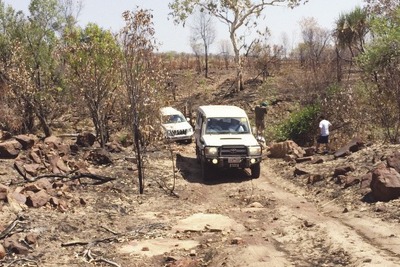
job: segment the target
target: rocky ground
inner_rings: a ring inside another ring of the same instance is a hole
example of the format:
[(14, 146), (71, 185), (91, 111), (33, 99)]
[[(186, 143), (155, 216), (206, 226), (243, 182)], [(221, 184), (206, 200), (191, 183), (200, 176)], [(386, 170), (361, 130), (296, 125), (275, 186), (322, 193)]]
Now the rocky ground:
[[(46, 157), (46, 166), (57, 166), (59, 170), (72, 166), (79, 166), (95, 176), (91, 177), (80, 177), (64, 175), (47, 177), (34, 181), (27, 174), (25, 178), (15, 169), (15, 159), (4, 159), (0, 161), (0, 181), (3, 197), (0, 203), (0, 243), (4, 250), (0, 266), (167, 266), (172, 267), (211, 266), (400, 266), (400, 199), (381, 202), (368, 198), (369, 188), (360, 186), (362, 181), (353, 178), (362, 177), (400, 147), (375, 144), (368, 145), (356, 152), (337, 158), (333, 154), (313, 155), (311, 160), (300, 162), (287, 158), (270, 158), (266, 149), (260, 178), (252, 179), (246, 170), (216, 172), (213, 182), (202, 182), (200, 167), (196, 162), (193, 144), (187, 145), (173, 144), (172, 149), (173, 161), (167, 145), (148, 153), (144, 195), (138, 195), (136, 168), (132, 161), (133, 154), (130, 147), (109, 154), (113, 163), (101, 164), (90, 156), (89, 150), (80, 149), (71, 157), (64, 154), (60, 157), (66, 166)], [(48, 153), (59, 146), (46, 145), (53, 148), (41, 147), (41, 151)], [(351, 167), (345, 173), (335, 174), (339, 168)], [(45, 190), (47, 197), (36, 197)], [(22, 163), (26, 158), (19, 156)]]

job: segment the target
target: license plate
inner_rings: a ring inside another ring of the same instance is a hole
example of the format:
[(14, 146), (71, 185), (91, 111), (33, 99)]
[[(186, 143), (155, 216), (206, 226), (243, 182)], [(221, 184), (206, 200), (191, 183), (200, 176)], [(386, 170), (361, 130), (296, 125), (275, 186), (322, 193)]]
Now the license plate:
[(240, 163), (241, 162), (241, 158), (228, 158), (228, 163)]
[(232, 168), (238, 168), (239, 166), (239, 164), (230, 164), (228, 165)]

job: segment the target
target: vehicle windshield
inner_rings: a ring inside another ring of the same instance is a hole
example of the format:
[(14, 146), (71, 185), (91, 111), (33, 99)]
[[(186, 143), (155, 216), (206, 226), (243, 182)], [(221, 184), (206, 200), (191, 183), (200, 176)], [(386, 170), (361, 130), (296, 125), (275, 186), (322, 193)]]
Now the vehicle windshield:
[(205, 132), (207, 134), (246, 134), (250, 133), (250, 130), (248, 121), (246, 117), (241, 117), (229, 118), (223, 117), (225, 118), (208, 118), (207, 121)]
[(186, 120), (183, 115), (179, 114), (174, 114), (172, 115), (164, 115), (162, 119), (164, 125), (165, 124), (169, 124), (176, 123), (185, 122)]

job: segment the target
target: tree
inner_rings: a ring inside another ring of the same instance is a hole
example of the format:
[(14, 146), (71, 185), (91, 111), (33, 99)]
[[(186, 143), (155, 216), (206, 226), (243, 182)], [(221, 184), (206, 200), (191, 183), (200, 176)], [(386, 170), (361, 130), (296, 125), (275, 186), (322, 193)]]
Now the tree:
[(125, 25), (120, 34), (123, 51), (123, 59), (121, 68), (124, 85), (126, 92), (128, 120), (133, 133), (134, 145), (136, 156), (136, 165), (138, 170), (139, 190), (141, 195), (144, 191), (144, 179), (145, 175), (144, 160), (147, 145), (151, 142), (152, 135), (156, 134), (159, 130), (160, 123), (159, 118), (159, 106), (163, 103), (162, 98), (165, 93), (166, 83), (163, 81), (167, 81), (166, 72), (161, 69), (161, 65), (157, 57), (154, 52), (157, 48), (154, 36), (155, 32), (153, 27), (152, 16), (148, 10), (139, 9), (134, 12), (124, 11), (123, 16), (125, 21)]
[(192, 40), (197, 44), (197, 40), (201, 40), (203, 45), (205, 61), (205, 77), (208, 78), (209, 64), (209, 59), (208, 61), (209, 53), (209, 49), (211, 45), (215, 39), (216, 33), (212, 17), (204, 12), (199, 12), (195, 18), (191, 29), (192, 31)]
[(113, 114), (114, 106), (120, 85), (120, 74), (119, 67), (121, 60), (121, 50), (114, 36), (108, 31), (101, 29), (95, 24), (88, 24), (85, 29), (81, 30), (79, 28), (72, 31), (67, 31), (64, 36), (65, 44), (65, 54), (64, 58), (67, 65), (69, 81), (71, 87), (76, 88), (74, 98), (77, 103), (82, 103), (80, 106), (88, 109), (96, 131), (96, 135), (102, 148), (109, 141), (110, 131), (109, 121)]
[(201, 58), (201, 53), (202, 47), (200, 43), (198, 43), (198, 39), (196, 37), (192, 36), (190, 38), (190, 45), (194, 54), (196, 58), (197, 66), (197, 73), (200, 74), (201, 72), (202, 67)]
[[(368, 33), (368, 27), (367, 14), (366, 10), (358, 7), (352, 11), (348, 13), (340, 15), (336, 22), (336, 27), (333, 34), (336, 42), (338, 81), (340, 81), (342, 76), (342, 65), (340, 64), (341, 58), (350, 63), (349, 74), (351, 71), (354, 57), (360, 53), (364, 53), (365, 40)], [(347, 51), (350, 53), (349, 59), (344, 56)]]
[(371, 24), (372, 42), (365, 47), (365, 52), (359, 55), (357, 59), (358, 66), (363, 70), (366, 75), (366, 81), (370, 94), (370, 103), (375, 109), (375, 113), (381, 124), (384, 128), (386, 138), (391, 142), (396, 143), (400, 142), (400, 62), (400, 8), (397, 6), (397, 10), (392, 12), (390, 16), (377, 16), (371, 20)]
[(227, 25), (231, 43), (233, 48), (235, 65), (236, 65), (236, 91), (243, 90), (242, 64), (240, 51), (243, 47), (240, 41), (241, 41), (240, 30), (255, 28), (257, 25), (257, 20), (262, 15), (262, 11), (268, 6), (272, 6), (280, 4), (287, 4), (292, 7), (297, 5), (304, 0), (261, 0), (257, 1), (245, 0), (175, 0), (168, 5), (172, 12), (169, 14), (174, 18), (176, 23), (185, 23), (189, 15), (191, 15), (197, 8), (202, 12), (207, 12)]
[(341, 48), (348, 48), (353, 58), (357, 53), (361, 53), (364, 51), (365, 39), (368, 32), (368, 19), (366, 10), (357, 7), (352, 11), (346, 14), (341, 14), (336, 21), (336, 27), (334, 33), (337, 41), (337, 45)]
[(329, 31), (320, 27), (314, 18), (305, 18), (300, 22), (301, 28), (301, 33), (305, 50), (303, 56), (303, 62), (307, 68), (308, 67), (312, 69), (315, 74), (317, 70), (317, 67), (321, 64), (323, 59), (322, 57), (324, 52), (328, 45), (331, 38), (331, 35)]
[(219, 47), (220, 55), (223, 57), (224, 61), (225, 68), (228, 69), (229, 65), (229, 60), (231, 56), (232, 52), (231, 53), (231, 48), (230, 44), (228, 40), (222, 40)]
[(30, 17), (26, 17), (20, 12), (16, 14), (16, 18), (15, 23), (2, 22), (3, 25), (7, 25), (6, 34), (9, 38), (9, 45), (11, 53), (8, 54), (9, 58), (3, 76), (10, 88), (21, 109), (25, 128), (28, 131), (32, 131), (34, 123), (33, 122), (34, 116), (38, 119), (44, 134), (48, 136), (52, 134), (49, 124), (49, 120), (53, 117), (59, 115), (56, 111), (62, 111), (54, 107), (62, 94), (62, 73), (58, 71), (58, 49), (59, 41), (57, 33), (61, 31), (65, 25), (65, 21), (60, 14), (60, 5), (58, 1), (54, 0), (32, 0), (29, 6)]

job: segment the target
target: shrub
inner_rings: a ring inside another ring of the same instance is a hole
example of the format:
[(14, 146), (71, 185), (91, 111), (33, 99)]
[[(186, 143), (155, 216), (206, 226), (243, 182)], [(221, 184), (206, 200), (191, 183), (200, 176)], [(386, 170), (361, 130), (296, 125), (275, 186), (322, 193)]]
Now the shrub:
[(315, 131), (320, 110), (319, 106), (314, 105), (310, 105), (305, 107), (299, 111), (292, 113), (289, 118), (277, 127), (276, 131), (277, 141), (292, 140), (301, 146), (306, 146), (312, 144), (315, 136)]

